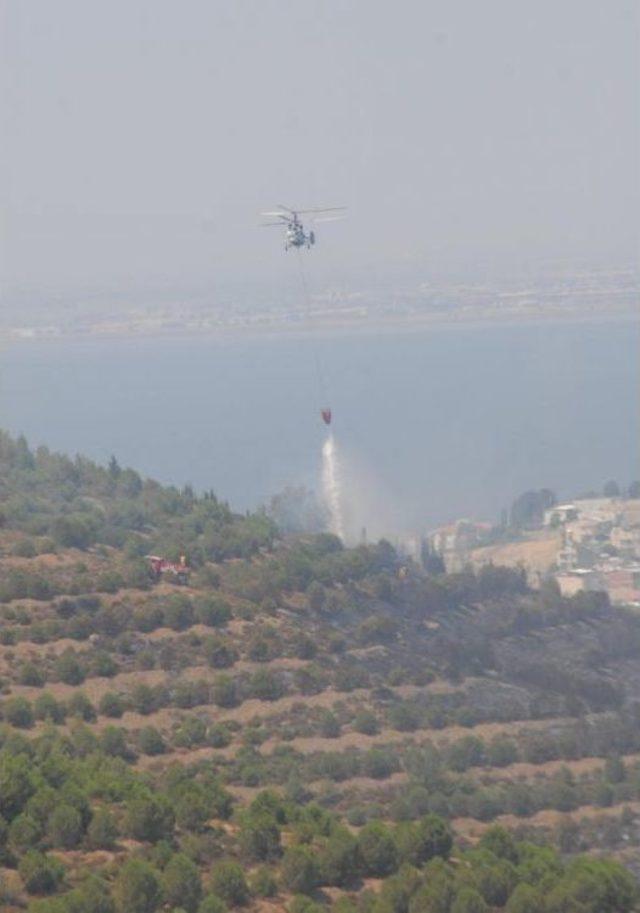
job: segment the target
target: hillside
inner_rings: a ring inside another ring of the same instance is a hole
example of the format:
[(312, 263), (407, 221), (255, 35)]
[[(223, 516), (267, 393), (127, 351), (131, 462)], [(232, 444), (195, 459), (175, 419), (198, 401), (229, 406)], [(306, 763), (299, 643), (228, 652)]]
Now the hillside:
[[(468, 913), (505, 910), (509, 913), (616, 913), (635, 909), (640, 829), (640, 615), (610, 606), (606, 596), (586, 592), (564, 599), (553, 584), (531, 591), (521, 570), (490, 565), (460, 574), (430, 574), (401, 562), (387, 542), (347, 550), (333, 535), (283, 538), (266, 514), (237, 515), (213, 494), (164, 487), (116, 464), (102, 468), (82, 458), (69, 459), (0, 434), (0, 871), (1, 910), (37, 913), (151, 913), (155, 910), (220, 913), (227, 908), (298, 913)], [(189, 560), (188, 584), (151, 579), (149, 554)]]

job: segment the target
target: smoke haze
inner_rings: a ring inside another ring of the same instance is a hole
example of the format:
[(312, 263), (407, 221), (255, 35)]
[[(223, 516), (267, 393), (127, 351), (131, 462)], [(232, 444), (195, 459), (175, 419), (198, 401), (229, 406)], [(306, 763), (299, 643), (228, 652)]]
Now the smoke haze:
[(279, 238), (257, 233), (257, 211), (280, 202), (296, 206), (347, 204), (351, 217), (322, 233), (322, 266), (327, 277), (348, 273), (364, 277), (404, 264), (436, 269), (443, 261), (540, 255), (626, 258), (634, 256), (638, 223), (638, 6), (629, 0), (542, 0), (532, 5), (503, 0), (406, 0), (392, 6), (381, 0), (354, 0), (345, 4), (292, 0), (236, 0), (228, 5), (201, 0), (111, 0), (110, 4), (77, 0), (3, 0), (4, 256), (1, 280), (11, 289), (46, 283), (63, 288), (104, 283), (110, 287), (210, 285), (235, 277), (259, 279), (279, 269)]

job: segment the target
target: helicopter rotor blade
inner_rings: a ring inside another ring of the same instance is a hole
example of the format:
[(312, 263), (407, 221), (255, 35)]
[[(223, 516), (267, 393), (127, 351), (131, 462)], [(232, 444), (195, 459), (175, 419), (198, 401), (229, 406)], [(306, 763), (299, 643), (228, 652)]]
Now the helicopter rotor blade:
[(348, 208), (344, 206), (338, 206), (340, 207), (316, 208), (296, 211), (300, 214), (317, 213), (321, 213), (343, 211)]
[(344, 220), (346, 218), (343, 216), (331, 216), (323, 218), (313, 218), (309, 220), (312, 224), (340, 221)]

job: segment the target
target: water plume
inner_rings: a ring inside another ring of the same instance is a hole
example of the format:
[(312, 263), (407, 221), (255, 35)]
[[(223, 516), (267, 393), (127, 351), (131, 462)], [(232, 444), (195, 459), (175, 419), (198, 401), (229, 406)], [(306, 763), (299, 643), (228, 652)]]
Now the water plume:
[(345, 538), (344, 522), (343, 518), (339, 468), (335, 441), (333, 433), (329, 433), (322, 450), (322, 486), (325, 503), (329, 512), (331, 532), (343, 539)]

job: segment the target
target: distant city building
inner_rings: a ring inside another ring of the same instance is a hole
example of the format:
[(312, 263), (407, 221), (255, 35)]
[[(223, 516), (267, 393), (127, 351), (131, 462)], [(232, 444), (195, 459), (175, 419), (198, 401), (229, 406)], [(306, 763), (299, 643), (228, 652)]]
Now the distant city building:
[(573, 504), (564, 504), (562, 505), (557, 505), (545, 511), (543, 520), (544, 526), (552, 526), (566, 523), (577, 518), (578, 514), (577, 507)]

